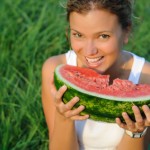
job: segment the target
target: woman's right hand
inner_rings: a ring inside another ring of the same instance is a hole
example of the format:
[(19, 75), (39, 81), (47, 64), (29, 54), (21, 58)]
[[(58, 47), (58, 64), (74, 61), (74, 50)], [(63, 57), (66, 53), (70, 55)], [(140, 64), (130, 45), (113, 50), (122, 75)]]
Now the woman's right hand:
[(72, 120), (84, 120), (89, 118), (89, 115), (80, 115), (80, 113), (86, 108), (82, 105), (81, 105), (77, 108), (76, 109), (72, 109), (75, 104), (79, 101), (79, 98), (77, 97), (72, 98), (69, 102), (65, 104), (62, 100), (62, 98), (63, 94), (67, 91), (67, 87), (65, 85), (61, 87), (60, 88), (59, 90), (55, 92), (54, 98), (56, 109), (56, 111), (59, 111), (57, 112), (66, 118), (70, 118)]

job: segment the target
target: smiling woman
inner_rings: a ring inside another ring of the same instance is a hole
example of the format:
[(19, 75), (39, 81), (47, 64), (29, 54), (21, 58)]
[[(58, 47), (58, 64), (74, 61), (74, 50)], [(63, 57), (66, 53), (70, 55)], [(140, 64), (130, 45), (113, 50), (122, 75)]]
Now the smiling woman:
[[(41, 80), (41, 68), (43, 61), (49, 57), (54, 60), (51, 56), (57, 55), (69, 51), (67, 54), (56, 57), (58, 61), (63, 61), (64, 57), (68, 64), (77, 65), (77, 54), (70, 50), (69, 44), (65, 38), (65, 34), (67, 22), (64, 14), (67, 8), (69, 18), (70, 12), (74, 11), (85, 15), (91, 8), (88, 2), (92, 3), (91, 0), (84, 1), (80, 0), (78, 1), (74, 0), (68, 1), (68, 6), (62, 7), (61, 8), (60, 3), (68, 0), (15, 0), (17, 1), (9, 0), (0, 0), (0, 140), (0, 150), (18, 150), (22, 149), (27, 150), (48, 150), (49, 140), (46, 134), (53, 132), (53, 126), (57, 130), (57, 126), (53, 125), (54, 119), (53, 107), (55, 104), (52, 99), (43, 94), (43, 106), (46, 115), (48, 127), (46, 126), (42, 108), (41, 105), (41, 86), (40, 88)], [(150, 49), (149, 42), (150, 36), (149, 32), (150, 26), (150, 0), (135, 0), (134, 11), (134, 16), (136, 16), (133, 23), (134, 27), (132, 31), (133, 33), (128, 43), (124, 49), (130, 50), (140, 56), (145, 58), (150, 61)], [(57, 145), (60, 144), (59, 139), (63, 141), (68, 129), (70, 128), (60, 131), (57, 141)], [(141, 84), (145, 82), (149, 76), (144, 69), (142, 72)], [(53, 66), (53, 62), (48, 66), (47, 73), (51, 79), (53, 72), (50, 72)], [(47, 92), (45, 89), (45, 83), (43, 87), (43, 93), (47, 93), (52, 90), (49, 84)], [(96, 61), (97, 57), (87, 57), (88, 61)], [(79, 142), (86, 137), (82, 133), (82, 125), (79, 132), (81, 133), (83, 138), (78, 139)], [(90, 126), (90, 133), (94, 133), (92, 126)], [(143, 137), (145, 138), (150, 134), (149, 130), (147, 130), (147, 134)], [(60, 149), (62, 149), (66, 145), (64, 141)], [(114, 1), (116, 0), (109, 0), (107, 4)], [(83, 123), (90, 121), (88, 119), (82, 122)], [(126, 22), (125, 15), (122, 19)], [(113, 135), (109, 130), (104, 130)], [(67, 134), (69, 134), (72, 139), (72, 132)], [(147, 145), (150, 141), (147, 137)], [(121, 2), (122, 0), (118, 0), (115, 2)], [(124, 65), (125, 69), (128, 65)], [(75, 120), (75, 124), (79, 121)], [(84, 129), (88, 129), (86, 125)], [(52, 139), (56, 139), (53, 135)], [(43, 77), (45, 82), (46, 77)], [(123, 0), (126, 2), (130, 0)], [(115, 69), (114, 72), (118, 73)], [(100, 2), (107, 1), (104, 0)], [(77, 135), (76, 131), (75, 135)], [(95, 142), (97, 142), (96, 138)]]
[[(150, 109), (147, 105), (143, 105), (142, 108), (146, 118), (143, 117), (138, 107), (136, 106), (132, 106), (133, 114), (134, 112), (135, 121), (130, 118), (126, 112), (122, 112), (122, 116), (126, 123), (122, 122), (120, 118), (115, 118), (114, 123), (108, 123), (90, 120), (89, 118), (89, 114), (81, 115), (80, 114), (86, 106), (81, 105), (75, 109), (71, 109), (81, 98), (76, 96), (70, 99), (68, 103), (64, 104), (62, 98), (68, 87), (64, 86), (57, 90), (54, 84), (54, 69), (60, 64), (66, 64), (93, 69), (97, 72), (104, 75), (110, 75), (110, 82), (112, 83), (114, 79), (118, 78), (122, 79), (129, 80), (136, 84), (140, 83), (145, 84), (150, 84), (150, 63), (143, 58), (136, 55), (131, 52), (123, 50), (123, 46), (128, 43), (129, 36), (132, 24), (132, 0), (121, 1), (99, 0), (68, 0), (67, 7), (67, 14), (70, 30), (70, 42), (72, 50), (69, 50), (67, 53), (51, 57), (45, 61), (42, 71), (42, 99), (43, 107), (49, 131), (50, 144), (49, 147), (52, 150), (60, 150), (63, 144), (63, 149), (68, 150), (97, 150), (95, 149), (104, 150), (144, 150), (143, 143), (146, 136), (146, 127), (150, 125)], [(134, 134), (136, 138), (132, 138)], [(129, 131), (131, 134), (128, 135)], [(150, 138), (146, 139), (148, 141)]]

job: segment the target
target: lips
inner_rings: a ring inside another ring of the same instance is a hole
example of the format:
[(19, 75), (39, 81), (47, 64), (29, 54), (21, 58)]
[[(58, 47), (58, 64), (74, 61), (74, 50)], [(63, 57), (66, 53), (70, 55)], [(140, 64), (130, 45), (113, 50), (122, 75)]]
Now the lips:
[(101, 57), (95, 58), (87, 58), (86, 56), (86, 60), (90, 63), (94, 63), (98, 61), (104, 57), (102, 55)]
[(99, 56), (101, 57), (91, 58), (85, 57), (87, 62), (88, 66), (92, 67), (96, 67), (100, 65), (102, 63), (104, 56)]

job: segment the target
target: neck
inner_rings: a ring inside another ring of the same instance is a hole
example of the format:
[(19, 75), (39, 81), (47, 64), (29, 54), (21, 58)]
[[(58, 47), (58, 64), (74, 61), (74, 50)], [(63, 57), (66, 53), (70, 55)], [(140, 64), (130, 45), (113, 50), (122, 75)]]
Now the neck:
[(132, 66), (133, 60), (133, 58), (131, 54), (127, 52), (123, 51), (121, 51), (119, 56), (119, 60), (118, 58), (117, 60), (110, 69), (109, 68), (105, 74), (110, 74), (110, 83), (112, 83), (114, 79), (118, 78), (123, 79), (128, 79)]

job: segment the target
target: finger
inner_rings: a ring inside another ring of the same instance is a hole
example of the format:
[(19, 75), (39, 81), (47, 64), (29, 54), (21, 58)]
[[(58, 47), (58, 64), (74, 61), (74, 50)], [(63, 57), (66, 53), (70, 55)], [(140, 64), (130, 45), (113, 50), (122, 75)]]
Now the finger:
[(71, 120), (85, 120), (89, 118), (89, 115), (79, 115), (71, 117)]
[(127, 127), (130, 131), (135, 131), (136, 130), (135, 125), (135, 124), (130, 118), (126, 112), (123, 112), (122, 115), (126, 123)]
[(75, 116), (80, 114), (85, 108), (82, 104), (81, 106), (80, 106), (77, 108), (76, 109), (65, 112), (65, 117), (67, 117), (67, 118)]
[(67, 90), (67, 86), (63, 85), (65, 86), (60, 87), (60, 88), (56, 93), (55, 98), (55, 102), (58, 103), (62, 102), (62, 97), (66, 90)]
[(146, 117), (145, 126), (150, 126), (150, 108), (146, 105), (145, 104), (142, 108), (144, 112)]
[(127, 129), (126, 124), (122, 123), (120, 119), (121, 118), (116, 118), (116, 123), (122, 128)]
[(144, 126), (144, 121), (139, 108), (138, 107), (134, 105), (133, 107), (132, 105), (132, 109), (134, 113), (136, 122), (136, 127), (138, 130), (138, 132), (143, 131), (145, 127)]
[(69, 101), (69, 102), (65, 104), (66, 110), (68, 110), (72, 109), (75, 104), (79, 101), (79, 98), (78, 97), (74, 97), (74, 98)]
[(66, 118), (67, 117), (69, 117), (68, 113), (69, 115), (71, 111), (71, 110), (75, 104), (79, 101), (79, 98), (77, 97), (75, 97), (67, 103), (65, 105), (61, 100), (61, 103), (57, 103), (57, 106), (56, 106), (60, 113), (65, 115), (65, 112), (67, 112)]

